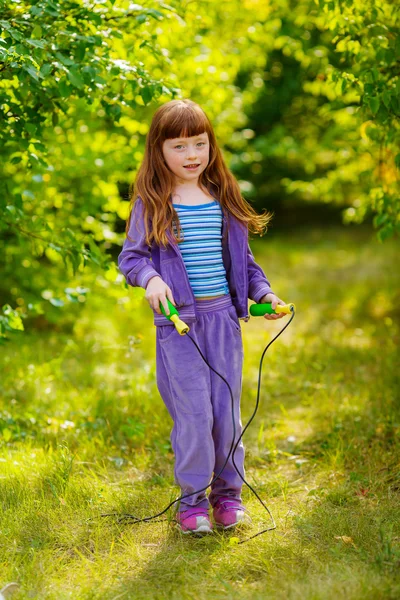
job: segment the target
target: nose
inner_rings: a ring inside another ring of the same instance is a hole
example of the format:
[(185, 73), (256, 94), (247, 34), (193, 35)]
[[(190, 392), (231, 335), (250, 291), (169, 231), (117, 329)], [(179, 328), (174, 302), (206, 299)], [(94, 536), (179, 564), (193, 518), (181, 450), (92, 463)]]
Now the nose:
[(195, 148), (193, 148), (189, 147), (187, 153), (187, 159), (192, 159), (197, 157), (197, 153)]

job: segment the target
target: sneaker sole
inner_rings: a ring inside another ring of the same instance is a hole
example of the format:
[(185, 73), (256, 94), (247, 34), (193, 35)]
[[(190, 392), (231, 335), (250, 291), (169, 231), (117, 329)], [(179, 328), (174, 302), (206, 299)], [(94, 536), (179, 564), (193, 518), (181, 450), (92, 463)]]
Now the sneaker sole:
[(201, 526), (195, 530), (189, 530), (191, 529), (185, 530), (184, 531), (181, 527), (180, 530), (183, 534), (203, 534), (212, 533), (212, 529), (210, 527), (206, 526)]
[(212, 533), (212, 529), (209, 523), (205, 518), (203, 522), (196, 528), (198, 529), (183, 529), (181, 524), (177, 521), (176, 524), (179, 529), (183, 534), (200, 533), (200, 534), (207, 533)]

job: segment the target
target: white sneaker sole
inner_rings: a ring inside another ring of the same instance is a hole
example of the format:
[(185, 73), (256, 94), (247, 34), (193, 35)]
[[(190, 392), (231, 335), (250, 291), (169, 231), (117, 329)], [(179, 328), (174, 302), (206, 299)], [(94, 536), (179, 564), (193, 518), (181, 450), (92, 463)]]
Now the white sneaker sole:
[(212, 529), (208, 520), (206, 517), (196, 517), (196, 525), (197, 525), (196, 529), (191, 529), (183, 530), (181, 524), (177, 522), (177, 525), (180, 530), (183, 534), (204, 533), (212, 533)]

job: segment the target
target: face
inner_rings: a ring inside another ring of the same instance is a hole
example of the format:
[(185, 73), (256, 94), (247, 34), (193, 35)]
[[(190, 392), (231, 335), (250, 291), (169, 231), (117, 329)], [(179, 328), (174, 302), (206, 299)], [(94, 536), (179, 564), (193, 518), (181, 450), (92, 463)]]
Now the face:
[[(182, 183), (192, 181), (196, 181), (202, 172), (207, 167), (209, 160), (209, 143), (208, 134), (205, 132), (197, 136), (169, 139), (165, 140), (162, 148), (165, 161), (170, 170), (175, 174), (178, 183)], [(186, 168), (187, 165), (197, 164), (198, 166), (193, 169)]]

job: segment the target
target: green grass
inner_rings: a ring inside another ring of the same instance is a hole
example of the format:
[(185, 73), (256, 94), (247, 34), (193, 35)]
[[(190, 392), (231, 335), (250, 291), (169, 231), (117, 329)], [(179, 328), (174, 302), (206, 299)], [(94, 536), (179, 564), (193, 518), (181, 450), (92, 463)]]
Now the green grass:
[[(268, 350), (264, 359), (259, 410), (245, 437), (246, 477), (273, 514), (277, 528), (239, 546), (228, 543), (233, 535), (242, 539), (272, 525), (269, 516), (246, 485), (242, 495), (255, 524), (247, 533), (215, 533), (205, 538), (189, 538), (170, 527), (174, 506), (156, 523), (135, 524), (98, 516), (105, 512), (129, 513), (144, 517), (160, 512), (180, 494), (173, 480), (173, 457), (169, 437), (172, 423), (155, 383), (155, 334), (150, 310), (140, 290), (128, 290), (101, 277), (90, 286), (98, 291), (61, 326), (30, 330), (14, 338), (1, 352), (0, 457), (0, 586), (16, 580), (22, 588), (12, 598), (67, 599), (227, 599), (396, 599), (400, 597), (400, 524), (399, 293), (396, 269), (400, 244), (394, 239), (380, 245), (369, 228), (304, 229), (285, 238), (274, 233), (252, 243), (254, 253), (282, 300), (296, 303), (297, 313), (292, 323)], [(275, 322), (253, 319), (242, 324), (245, 352), (241, 421), (247, 424), (256, 400), (259, 359), (265, 346), (287, 321), (286, 317)]]

